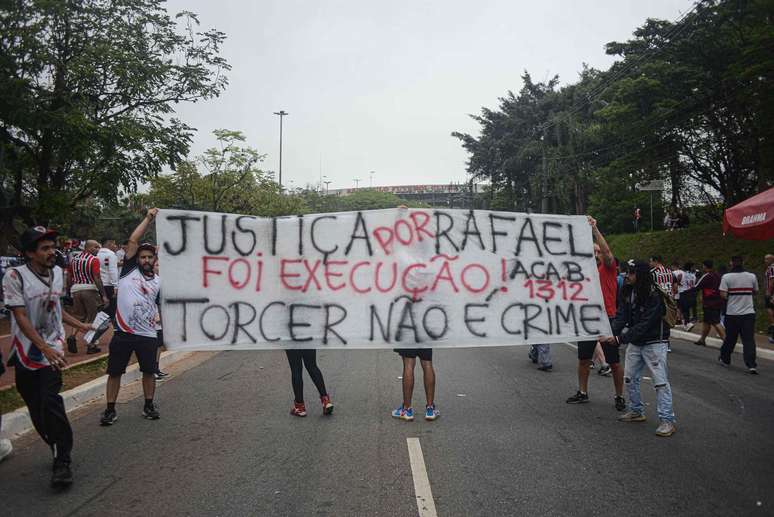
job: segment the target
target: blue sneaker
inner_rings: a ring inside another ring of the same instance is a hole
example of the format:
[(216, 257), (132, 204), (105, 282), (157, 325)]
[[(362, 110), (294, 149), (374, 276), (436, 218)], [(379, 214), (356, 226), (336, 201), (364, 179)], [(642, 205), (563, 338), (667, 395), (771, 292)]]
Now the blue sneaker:
[(413, 408), (410, 407), (405, 409), (402, 405), (396, 409), (391, 413), (392, 417), (400, 419), (406, 421), (414, 421), (414, 415)]
[(433, 405), (426, 406), (425, 420), (431, 421), (436, 419), (440, 416), (440, 412), (436, 409), (435, 404), (431, 404)]

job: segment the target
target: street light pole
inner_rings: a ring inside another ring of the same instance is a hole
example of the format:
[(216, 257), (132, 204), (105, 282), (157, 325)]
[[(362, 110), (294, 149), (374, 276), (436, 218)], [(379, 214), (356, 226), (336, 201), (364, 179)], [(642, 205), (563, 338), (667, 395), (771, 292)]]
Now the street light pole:
[(274, 112), (274, 114), (279, 116), (280, 120), (280, 132), (279, 163), (279, 178), (280, 194), (282, 191), (282, 152), (283, 130), (283, 117), (290, 114), (282, 110), (278, 112)]
[(373, 177), (375, 173), (375, 171), (371, 171), (369, 172), (370, 176), (370, 182), (369, 187), (372, 188), (373, 188)]
[(325, 194), (328, 195), (329, 193), (329, 185), (331, 182), (330, 180), (326, 180), (325, 182), (324, 180), (325, 188)]
[(359, 186), (359, 182), (362, 181), (358, 178), (354, 178), (353, 180), (355, 183), (355, 189), (357, 190)]

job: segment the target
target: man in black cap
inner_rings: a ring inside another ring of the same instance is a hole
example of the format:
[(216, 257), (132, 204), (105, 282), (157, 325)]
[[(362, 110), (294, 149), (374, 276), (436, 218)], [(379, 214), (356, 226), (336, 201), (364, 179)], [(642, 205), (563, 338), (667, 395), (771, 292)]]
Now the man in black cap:
[(39, 435), (51, 448), (54, 459), (51, 483), (55, 488), (67, 487), (73, 482), (70, 467), (73, 436), (62, 398), (59, 394), (62, 384), (61, 369), (67, 365), (63, 350), (65, 335), (63, 321), (78, 330), (89, 331), (91, 326), (77, 320), (63, 311), (60, 299), (64, 294), (63, 270), (55, 264), (56, 233), (41, 226), (27, 229), (21, 236), (21, 247), (27, 262), (23, 265), (9, 269), (3, 279), (4, 302), (11, 313), (11, 326), (12, 346), (9, 364), (15, 366), (15, 382), (17, 390), (27, 405), (32, 422)]
[(106, 390), (106, 400), (107, 406), (100, 421), (101, 426), (111, 426), (117, 419), (115, 405), (120, 388), (121, 378), (133, 352), (136, 357), (143, 376), (142, 381), (145, 403), (142, 414), (146, 419), (155, 420), (160, 418), (159, 412), (153, 402), (155, 391), (155, 374), (157, 370), (156, 355), (158, 344), (155, 322), (159, 289), (159, 278), (154, 272), (154, 264), (156, 260), (156, 248), (152, 244), (139, 242), (159, 210), (155, 208), (150, 208), (143, 220), (130, 236), (126, 249), (126, 253), (119, 277), (115, 321), (115, 332), (109, 346), (109, 353), (107, 370), (108, 378)]

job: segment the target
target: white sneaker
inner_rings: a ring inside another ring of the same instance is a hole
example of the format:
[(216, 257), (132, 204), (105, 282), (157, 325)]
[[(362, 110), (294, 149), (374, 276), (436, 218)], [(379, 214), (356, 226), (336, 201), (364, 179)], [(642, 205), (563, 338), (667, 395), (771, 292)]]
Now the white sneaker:
[(0, 439), (0, 462), (12, 452), (13, 448), (11, 441), (7, 439)]

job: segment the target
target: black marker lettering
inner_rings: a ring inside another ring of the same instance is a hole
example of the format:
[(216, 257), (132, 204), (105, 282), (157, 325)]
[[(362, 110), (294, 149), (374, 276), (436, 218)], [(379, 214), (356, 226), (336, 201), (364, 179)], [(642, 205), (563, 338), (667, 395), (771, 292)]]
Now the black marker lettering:
[(193, 216), (182, 215), (178, 216), (168, 216), (167, 221), (180, 221), (181, 225), (180, 231), (181, 233), (181, 244), (178, 250), (173, 251), (168, 242), (166, 240), (163, 245), (166, 252), (171, 255), (178, 255), (186, 251), (187, 245), (187, 221), (200, 221), (201, 217)]
[[(335, 326), (343, 322), (347, 316), (347, 311), (343, 306), (336, 304), (324, 304), (325, 312), (325, 322), (323, 340), (323, 344), (328, 344), (328, 332), (334, 334), (345, 346), (348, 342), (337, 332), (332, 328)], [(341, 317), (331, 324), (331, 308), (335, 308), (341, 311)]]
[(465, 305), (464, 312), (464, 322), (469, 332), (475, 336), (484, 338), (488, 336), (486, 332), (477, 332), (471, 324), (474, 323), (485, 322), (486, 318), (485, 316), (478, 318), (474, 318), (470, 317), (469, 310), (472, 308), (483, 308), (485, 309), (489, 307), (489, 303), (469, 303)]
[(221, 238), (219, 248), (215, 249), (212, 249), (209, 244), (208, 215), (203, 215), (203, 220), (204, 246), (206, 251), (211, 255), (218, 255), (224, 252), (226, 240), (226, 221), (227, 215), (221, 215), (221, 225), (220, 232)]
[[(234, 316), (234, 327), (231, 344), (236, 344), (240, 331), (244, 332), (253, 343), (257, 342), (256, 338), (249, 333), (244, 327), (251, 324), (255, 320), (257, 313), (253, 305), (245, 302), (238, 301), (228, 305), (233, 308)], [(248, 321), (241, 321), (240, 318), (241, 311), (240, 310), (240, 306), (244, 306), (245, 308), (249, 308), (252, 313)]]

